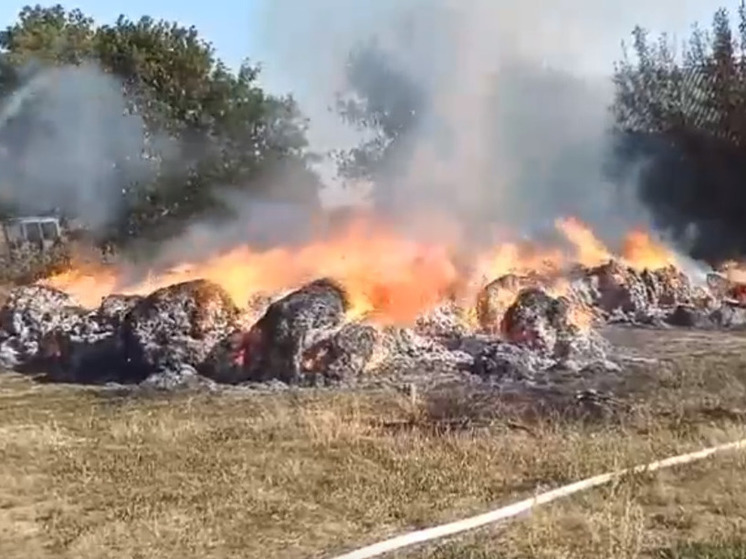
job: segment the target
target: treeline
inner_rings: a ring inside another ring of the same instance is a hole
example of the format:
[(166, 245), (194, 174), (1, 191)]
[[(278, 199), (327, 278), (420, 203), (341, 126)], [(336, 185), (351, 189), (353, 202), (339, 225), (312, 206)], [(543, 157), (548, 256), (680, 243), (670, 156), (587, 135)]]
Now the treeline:
[[(319, 182), (309, 165), (314, 156), (308, 152), (306, 136), (307, 123), (292, 98), (269, 95), (256, 84), (260, 68), (246, 61), (237, 71), (227, 67), (195, 29), (145, 17), (135, 21), (122, 16), (114, 23), (100, 25), (78, 10), (67, 11), (62, 5), (25, 7), (15, 23), (0, 32), (0, 108), (10, 115), (0, 128), (0, 145), (8, 163), (29, 149), (28, 120), (34, 116), (34, 100), (17, 99), (24, 86), (49, 68), (92, 65), (117, 78), (126, 100), (127, 111), (140, 116), (145, 124), (141, 157), (155, 163), (156, 171), (136, 180), (123, 175), (122, 201), (105, 232), (109, 239), (124, 243), (129, 238), (167, 229), (196, 214), (229, 209), (221, 206), (220, 189), (242, 189), (252, 194), (279, 196), (316, 204)], [(267, 178), (280, 170), (292, 178), (285, 193)], [(179, 146), (176, 161), (169, 161), (165, 144)], [(8, 107), (23, 101), (27, 107), (10, 111)], [(23, 184), (24, 176), (12, 177)], [(271, 183), (272, 193), (265, 191)]]
[[(121, 17), (115, 22), (99, 24), (79, 11), (57, 6), (23, 8), (16, 22), (0, 32), (0, 181), (6, 178), (2, 162), (19, 160), (33, 143), (27, 124), (37, 113), (33, 97), (23, 101), (24, 110), (7, 110), (18, 104), (18, 93), (48, 68), (81, 67), (91, 64), (116, 78), (126, 103), (126, 110), (141, 117), (145, 128), (140, 154), (156, 171), (135, 178), (122, 170), (121, 200), (105, 231), (108, 238), (122, 244), (133, 237), (169, 232), (197, 214), (228, 212), (221, 191), (235, 188), (250, 194), (317, 204), (319, 183), (311, 164), (318, 156), (310, 152), (306, 136), (308, 124), (292, 97), (271, 95), (258, 85), (259, 66), (246, 61), (239, 69), (229, 69), (196, 29), (143, 17), (136, 21)], [(613, 111), (617, 144), (609, 172), (618, 184), (632, 185), (659, 227), (666, 229), (694, 257), (716, 261), (746, 254), (746, 7), (742, 2), (733, 20), (724, 8), (717, 11), (708, 29), (695, 28), (682, 46), (665, 36), (652, 40), (643, 28), (634, 29), (633, 40), (615, 69)], [(337, 109), (342, 119), (366, 132), (368, 140), (356, 148), (336, 155), (341, 177), (368, 179), (380, 186), (408, 160), (410, 135), (428, 102), (424, 92), (372, 42), (352, 51), (347, 69), (348, 94), (339, 96)], [(177, 159), (168, 156), (168, 140), (180, 147)], [(112, 158), (112, 167), (126, 169), (126, 163)], [(285, 180), (269, 180), (281, 172)]]
[(746, 6), (741, 2), (734, 22), (725, 8), (717, 10), (708, 31), (696, 26), (683, 46), (677, 45), (666, 35), (652, 41), (645, 29), (635, 28), (631, 48), (616, 67), (614, 78), (616, 95), (613, 106), (617, 141), (614, 163), (610, 170), (619, 182), (639, 187), (639, 196), (649, 209), (657, 225), (667, 230), (693, 257), (714, 263), (730, 258), (746, 256)]

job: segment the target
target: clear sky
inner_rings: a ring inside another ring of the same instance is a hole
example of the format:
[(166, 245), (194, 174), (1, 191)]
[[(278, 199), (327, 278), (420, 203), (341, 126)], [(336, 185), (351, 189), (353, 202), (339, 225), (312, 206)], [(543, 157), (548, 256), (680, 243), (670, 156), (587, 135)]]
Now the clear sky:
[[(243, 58), (250, 56), (254, 58), (257, 45), (250, 39), (251, 31), (261, 25), (254, 16), (254, 10), (262, 0), (218, 0), (194, 2), (179, 0), (80, 0), (67, 2), (63, 0), (59, 2), (69, 9), (78, 8), (101, 23), (113, 22), (121, 13), (135, 20), (142, 15), (148, 15), (156, 19), (166, 19), (188, 25), (195, 25), (206, 39), (213, 43), (222, 59), (232, 66), (237, 66)], [(34, 0), (21, 1), (13, 0), (1, 0), (0, 5), (0, 26), (4, 26), (12, 22), (24, 5), (37, 3), (53, 5), (57, 1), (41, 2)]]

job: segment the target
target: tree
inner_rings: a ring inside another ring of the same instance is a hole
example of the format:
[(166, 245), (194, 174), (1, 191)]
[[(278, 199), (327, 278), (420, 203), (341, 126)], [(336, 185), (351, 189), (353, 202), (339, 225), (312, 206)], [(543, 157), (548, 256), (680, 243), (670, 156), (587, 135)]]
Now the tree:
[[(79, 10), (66, 11), (61, 5), (46, 8), (38, 6), (21, 9), (18, 21), (0, 33), (0, 46), (4, 62), (10, 70), (0, 84), (8, 89), (51, 66), (77, 66), (93, 63), (119, 80), (129, 112), (141, 116), (146, 126), (143, 150), (147, 157), (159, 162), (157, 175), (150, 180), (130, 185), (125, 194), (125, 211), (113, 225), (119, 236), (158, 229), (165, 224), (182, 222), (193, 215), (220, 207), (220, 189), (237, 188), (252, 194), (267, 196), (276, 192), (268, 188), (270, 175), (279, 170), (293, 169), (304, 178), (295, 189), (282, 195), (308, 203), (316, 203), (319, 182), (308, 166), (314, 156), (307, 151), (306, 122), (292, 97), (276, 97), (268, 94), (256, 84), (260, 68), (247, 61), (234, 73), (217, 57), (212, 46), (201, 38), (197, 30), (144, 16), (135, 22), (121, 15), (113, 24), (98, 26)], [(158, 140), (163, 137), (179, 147), (179, 157), (174, 161), (165, 154)], [(29, 70), (29, 62), (36, 63), (36, 69)]]
[(738, 40), (734, 37), (728, 13), (724, 8), (715, 12), (709, 35), (695, 27), (681, 57), (677, 57), (665, 36), (653, 45), (642, 28), (636, 28), (633, 34), (633, 57), (626, 53), (616, 68), (614, 79), (616, 95), (612, 109), (616, 126), (617, 145), (615, 163), (612, 169), (616, 177), (636, 185), (641, 199), (650, 209), (657, 225), (669, 231), (692, 256), (715, 262), (728, 258), (746, 255), (746, 227), (742, 218), (746, 213), (746, 191), (743, 187), (743, 179), (746, 175), (746, 7), (742, 1), (739, 10)]
[(46, 9), (40, 5), (23, 7), (19, 14), (19, 21), (0, 32), (0, 48), (7, 52), (7, 57), (12, 63), (19, 64), (28, 61), (30, 57), (43, 62), (58, 64), (78, 64), (94, 55), (94, 46), (95, 29), (93, 20), (85, 16), (81, 11), (76, 9), (68, 12), (59, 4)]
[(411, 155), (407, 143), (420, 122), (420, 117), (424, 113), (426, 100), (424, 93), (396, 64), (395, 60), (374, 40), (360, 45), (350, 53), (346, 68), (347, 90), (338, 96), (336, 108), (343, 120), (365, 134), (366, 138), (359, 146), (337, 154), (338, 167), (341, 177), (349, 179), (365, 179), (376, 183), (379, 191), (385, 188), (386, 179), (400, 171)]

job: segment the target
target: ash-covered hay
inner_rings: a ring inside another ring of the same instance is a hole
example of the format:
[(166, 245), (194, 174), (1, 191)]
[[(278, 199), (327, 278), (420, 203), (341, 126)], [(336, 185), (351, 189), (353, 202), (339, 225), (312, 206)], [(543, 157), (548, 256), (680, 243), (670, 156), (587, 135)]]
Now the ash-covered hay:
[(638, 272), (616, 261), (611, 261), (606, 264), (590, 269), (587, 274), (595, 293), (594, 304), (610, 316), (617, 315), (634, 316), (648, 309), (647, 289)]
[(712, 312), (705, 308), (702, 308), (695, 305), (678, 305), (666, 318), (666, 323), (672, 326), (684, 328), (709, 329), (717, 326)]
[(195, 280), (169, 286), (158, 290), (134, 304), (133, 308), (127, 313), (122, 324), (121, 333), (129, 366), (134, 371), (139, 371), (143, 379), (151, 372), (180, 370), (186, 366), (199, 370), (215, 345), (236, 329), (241, 314), (223, 287), (206, 280)]
[(529, 288), (520, 292), (514, 302), (506, 311), (501, 324), (501, 331), (506, 340), (514, 344), (521, 345), (544, 353), (555, 354), (568, 339), (579, 334), (579, 329), (572, 323), (570, 303), (565, 297), (553, 298), (541, 289)]
[(56, 330), (68, 331), (81, 321), (85, 311), (68, 295), (54, 288), (39, 286), (23, 286), (12, 289), (8, 294), (0, 311), (0, 358), (5, 368), (34, 367), (41, 354), (43, 340)]
[(377, 349), (373, 376), (382, 377), (409, 377), (435, 373), (440, 374), (450, 374), (460, 371), (468, 370), (472, 363), (473, 358), (472, 354), (478, 352), (483, 344), (468, 336), (446, 340), (421, 334), (409, 328), (387, 327), (382, 330), (379, 345)]
[(501, 341), (496, 341), (487, 345), (476, 355), (471, 369), (474, 374), (484, 378), (489, 378), (494, 381), (533, 381), (538, 372), (548, 370), (557, 362), (547, 355), (522, 346)]
[(46, 365), (47, 378), (60, 382), (69, 382), (99, 384), (108, 382), (125, 383), (138, 382), (142, 380), (140, 372), (131, 368), (127, 360), (126, 349), (122, 338), (119, 334), (125, 316), (143, 297), (112, 295), (104, 298), (97, 309), (79, 315), (79, 319), (68, 328), (55, 328), (44, 337), (39, 356)]
[(117, 327), (122, 324), (128, 313), (145, 298), (137, 295), (123, 295), (113, 294), (105, 297), (96, 311), (96, 316), (109, 322)]
[(303, 375), (308, 378), (325, 383), (333, 382), (338, 383), (356, 380), (365, 370), (374, 355), (379, 339), (379, 333), (377, 329), (369, 325), (354, 323), (347, 323), (334, 334), (312, 345), (303, 352), (302, 359)]
[(521, 276), (514, 274), (507, 274), (490, 282), (480, 290), (477, 296), (475, 308), (477, 322), (483, 331), (495, 334), (500, 331), (502, 319), (506, 311), (514, 302), (518, 294), (523, 290), (529, 288), (541, 288), (546, 286), (548, 280), (537, 275), (529, 275)]
[(711, 322), (720, 328), (739, 330), (746, 328), (746, 306), (739, 304), (724, 303), (710, 313), (708, 317)]
[(534, 382), (542, 376), (546, 380), (554, 370), (579, 371), (595, 366), (607, 369), (616, 368), (606, 357), (608, 345), (594, 330), (581, 327), (574, 323), (571, 302), (564, 297), (552, 297), (541, 289), (528, 288), (521, 291), (515, 301), (506, 311), (501, 324), (502, 340), (495, 340), (485, 345), (475, 356), (471, 370), (480, 377), (488, 377), (494, 380), (505, 380), (525, 382)]
[(617, 261), (611, 261), (603, 265), (587, 270), (586, 277), (592, 289), (592, 304), (604, 312), (608, 320), (626, 322), (646, 322), (657, 321), (675, 310), (677, 306), (693, 304), (702, 300), (702, 294), (692, 285), (688, 276), (673, 266), (638, 271)]
[(735, 284), (725, 277), (717, 273), (707, 273), (706, 280), (707, 286), (711, 294), (718, 299), (725, 299), (731, 297), (734, 293)]
[(469, 324), (470, 318), (467, 310), (454, 302), (448, 302), (433, 309), (420, 316), (416, 321), (413, 328), (414, 332), (421, 336), (435, 339), (447, 345), (451, 345), (458, 342), (464, 337), (468, 335), (470, 330)]
[(695, 291), (688, 276), (672, 265), (652, 270), (645, 269), (641, 274), (641, 278), (647, 289), (647, 296), (648, 304), (664, 309), (670, 309), (683, 304), (689, 304), (695, 299)]
[(349, 305), (348, 296), (340, 285), (330, 279), (318, 279), (272, 303), (261, 318), (257, 321), (245, 337), (243, 350), (244, 380), (259, 381), (274, 379), (290, 384), (302, 383), (316, 379), (317, 375), (304, 367), (304, 353), (310, 347), (333, 334), (344, 322)]

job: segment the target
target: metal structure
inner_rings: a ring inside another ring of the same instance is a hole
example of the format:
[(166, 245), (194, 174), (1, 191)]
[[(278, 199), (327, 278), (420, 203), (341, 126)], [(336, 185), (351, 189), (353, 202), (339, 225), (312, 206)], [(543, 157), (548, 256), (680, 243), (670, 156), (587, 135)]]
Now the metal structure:
[(42, 251), (50, 249), (64, 241), (64, 231), (59, 219), (51, 216), (29, 216), (4, 220), (0, 225), (2, 232), (0, 236), (0, 252), (5, 256), (10, 256), (17, 250), (30, 248)]

